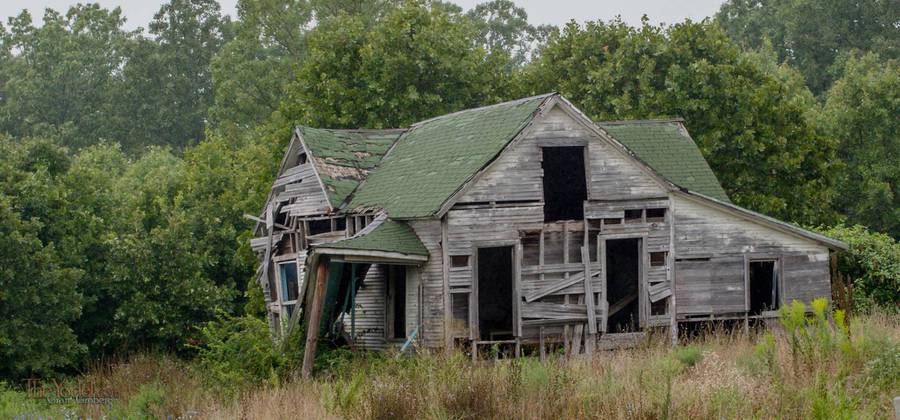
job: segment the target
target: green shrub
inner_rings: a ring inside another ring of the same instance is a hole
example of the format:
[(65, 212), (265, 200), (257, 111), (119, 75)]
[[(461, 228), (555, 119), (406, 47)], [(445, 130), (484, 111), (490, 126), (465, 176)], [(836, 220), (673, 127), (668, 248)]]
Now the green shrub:
[(154, 382), (141, 385), (137, 392), (129, 397), (124, 403), (118, 403), (110, 410), (109, 417), (114, 418), (138, 418), (142, 419), (157, 418), (166, 416), (164, 405), (167, 397), (165, 388), (162, 383)]
[(870, 231), (859, 225), (848, 227), (841, 225), (830, 228), (819, 228), (823, 234), (848, 243), (849, 250), (838, 254), (838, 272), (851, 281), (856, 308), (862, 310), (867, 310), (877, 306), (896, 309), (900, 298), (900, 243), (886, 234)]
[(690, 345), (682, 347), (678, 347), (673, 350), (673, 357), (687, 367), (692, 367), (701, 361), (703, 356), (701, 347), (694, 345)]
[(266, 383), (277, 382), (285, 365), (285, 359), (280, 348), (276, 348), (271, 338), (268, 325), (261, 319), (250, 317), (222, 317), (215, 321), (210, 321), (200, 328), (203, 344), (197, 347), (201, 367), (205, 373), (204, 377), (208, 385), (221, 390), (234, 391), (251, 386)]

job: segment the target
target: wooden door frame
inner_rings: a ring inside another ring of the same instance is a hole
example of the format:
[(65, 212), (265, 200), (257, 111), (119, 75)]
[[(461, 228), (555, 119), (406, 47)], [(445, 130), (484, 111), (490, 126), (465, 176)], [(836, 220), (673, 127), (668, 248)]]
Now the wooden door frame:
[(602, 331), (606, 333), (609, 314), (608, 287), (608, 273), (606, 253), (607, 249), (606, 240), (639, 239), (638, 279), (639, 327), (642, 331), (646, 328), (649, 317), (649, 299), (647, 283), (647, 268), (649, 265), (649, 255), (647, 246), (648, 232), (619, 233), (605, 234), (601, 232), (597, 235), (598, 241), (597, 247), (598, 253), (598, 259), (601, 265), (602, 295), (602, 300), (605, 310), (604, 309)]
[(480, 336), (478, 313), (478, 308), (479, 304), (478, 295), (479, 276), (478, 269), (478, 257), (480, 248), (488, 248), (507, 247), (511, 248), (512, 288), (512, 324), (511, 328), (514, 336), (521, 337), (521, 323), (519, 318), (521, 294), (520, 289), (521, 280), (520, 276), (521, 271), (519, 263), (521, 256), (521, 249), (522, 245), (520, 240), (497, 240), (495, 241), (478, 241), (472, 243), (472, 284), (469, 299), (469, 338), (474, 341), (479, 340)]

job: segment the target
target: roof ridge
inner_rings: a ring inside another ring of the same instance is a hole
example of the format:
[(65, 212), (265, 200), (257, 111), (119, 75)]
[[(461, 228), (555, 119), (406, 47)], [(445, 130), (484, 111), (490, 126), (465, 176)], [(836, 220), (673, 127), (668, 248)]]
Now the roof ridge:
[(598, 125), (613, 125), (646, 124), (678, 123), (684, 123), (685, 119), (681, 117), (674, 117), (672, 118), (648, 119), (625, 120), (621, 120), (601, 121), (597, 122)]
[(441, 115), (413, 123), (409, 126), (409, 131), (426, 123), (467, 112), (472, 111), (479, 111), (493, 108), (506, 105), (510, 105), (522, 103), (538, 99), (542, 99), (548, 97), (558, 94), (558, 92), (550, 92), (546, 93), (527, 97), (478, 107), (465, 109), (446, 114)]

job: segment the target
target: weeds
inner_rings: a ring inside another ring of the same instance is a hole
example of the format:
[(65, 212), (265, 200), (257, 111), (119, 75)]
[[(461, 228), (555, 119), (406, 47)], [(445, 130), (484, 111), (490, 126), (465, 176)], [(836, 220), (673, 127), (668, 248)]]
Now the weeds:
[[(396, 357), (392, 354), (353, 355), (347, 352), (329, 352), (316, 362), (324, 371), (313, 381), (299, 380), (290, 375), (232, 388), (234, 393), (224, 393), (208, 377), (227, 378), (204, 362), (186, 362), (173, 357), (148, 355), (103, 363), (65, 385), (75, 389), (89, 386), (116, 399), (110, 407), (54, 407), (7, 386), (0, 386), (0, 415), (7, 417), (26, 412), (46, 417), (64, 417), (69, 409), (76, 416), (132, 418), (183, 417), (262, 419), (327, 418), (378, 419), (382, 418), (487, 419), (589, 418), (638, 419), (679, 418), (883, 418), (892, 415), (891, 399), (900, 393), (900, 322), (895, 313), (877, 313), (848, 319), (841, 311), (830, 312), (826, 302), (815, 302), (810, 308), (796, 303), (783, 309), (780, 329), (748, 335), (716, 327), (680, 346), (671, 347), (666, 340), (656, 340), (637, 349), (597, 353), (593, 358), (552, 356), (545, 363), (533, 358), (472, 362), (466, 355), (422, 352), (415, 357)], [(255, 348), (247, 343), (220, 341), (225, 368), (243, 356), (237, 349)]]

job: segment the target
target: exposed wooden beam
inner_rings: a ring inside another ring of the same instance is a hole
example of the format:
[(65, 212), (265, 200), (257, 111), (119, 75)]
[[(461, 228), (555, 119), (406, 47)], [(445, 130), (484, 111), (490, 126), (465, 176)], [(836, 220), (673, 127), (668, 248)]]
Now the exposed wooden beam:
[(302, 368), (302, 377), (306, 379), (311, 377), (321, 321), (328, 273), (328, 258), (322, 257), (318, 263), (315, 287), (312, 303), (310, 309), (309, 323), (307, 327), (307, 335)]

